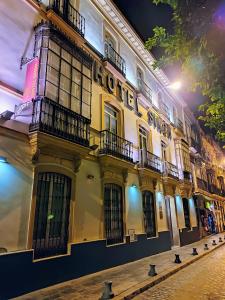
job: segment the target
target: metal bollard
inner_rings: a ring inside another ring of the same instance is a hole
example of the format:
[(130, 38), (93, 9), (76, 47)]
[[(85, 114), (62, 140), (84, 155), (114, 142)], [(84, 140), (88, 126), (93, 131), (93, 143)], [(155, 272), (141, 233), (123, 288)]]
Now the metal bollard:
[(219, 242), (222, 242), (222, 238), (220, 236), (219, 238)]
[(105, 281), (104, 283), (105, 285), (103, 289), (103, 293), (100, 299), (98, 300), (105, 300), (112, 299), (114, 297), (114, 293), (112, 291), (112, 281)]
[(182, 261), (180, 259), (179, 254), (175, 254), (175, 259), (174, 263), (180, 264)]
[(209, 250), (208, 245), (209, 244), (205, 244), (204, 250)]
[(193, 248), (192, 256), (193, 254), (193, 256), (198, 255), (197, 248)]
[(148, 275), (152, 277), (157, 275), (155, 268), (155, 265), (150, 264), (150, 269), (148, 273)]
[(213, 246), (217, 245), (215, 240), (213, 240), (212, 244)]

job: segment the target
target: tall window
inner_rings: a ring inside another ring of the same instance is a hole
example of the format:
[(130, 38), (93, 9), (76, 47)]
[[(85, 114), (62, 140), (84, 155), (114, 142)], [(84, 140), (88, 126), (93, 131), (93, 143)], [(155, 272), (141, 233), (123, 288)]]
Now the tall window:
[(190, 217), (189, 202), (189, 200), (185, 198), (183, 198), (183, 204), (184, 214), (185, 224), (186, 228), (190, 229), (191, 228)]
[(166, 162), (168, 158), (167, 159), (167, 155), (166, 144), (162, 141), (161, 140), (161, 145), (162, 157), (162, 161)]
[(124, 241), (123, 220), (123, 206), (122, 189), (120, 186), (113, 184), (106, 184), (104, 188), (104, 211), (105, 227), (105, 231), (106, 235), (107, 245), (118, 244), (116, 243), (121, 243)]
[(155, 212), (155, 202), (153, 193), (149, 191), (144, 191), (142, 194), (143, 206), (144, 224), (144, 226), (147, 237), (152, 237), (156, 236), (156, 231)]
[[(47, 41), (43, 39), (39, 41), (42, 43), (40, 55), (39, 87), (39, 95), (48, 97), (50, 99), (90, 119), (91, 95), (91, 86), (92, 82), (91, 77), (91, 65), (84, 60), (78, 53), (73, 52), (69, 47), (65, 46), (65, 49), (57, 43), (51, 39)], [(36, 51), (38, 51), (38, 43), (36, 46)]]
[(36, 202), (35, 220), (34, 225), (33, 239), (34, 257), (39, 258), (68, 253), (67, 252), (68, 232), (71, 189), (71, 179), (62, 174), (48, 172), (44, 173), (39, 173), (38, 178)]
[(141, 126), (139, 126), (139, 145), (140, 149), (141, 161), (143, 163), (145, 163), (147, 158), (147, 131)]
[(105, 129), (108, 130), (113, 133), (116, 134), (118, 133), (118, 112), (111, 106), (107, 104), (105, 104), (104, 111)]

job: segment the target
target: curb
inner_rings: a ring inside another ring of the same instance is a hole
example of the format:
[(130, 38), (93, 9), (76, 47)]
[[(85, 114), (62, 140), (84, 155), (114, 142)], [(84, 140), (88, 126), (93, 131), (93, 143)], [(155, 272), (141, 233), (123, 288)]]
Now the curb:
[(178, 267), (176, 266), (169, 271), (165, 271), (160, 274), (155, 276), (153, 280), (153, 278), (147, 279), (140, 283), (115, 296), (113, 299), (118, 300), (129, 300), (142, 293), (159, 283), (165, 280), (171, 276), (176, 273), (195, 262), (202, 258), (211, 253), (217, 249), (225, 245), (225, 241), (212, 248), (203, 253), (198, 255), (193, 258), (189, 259), (186, 261), (180, 264)]

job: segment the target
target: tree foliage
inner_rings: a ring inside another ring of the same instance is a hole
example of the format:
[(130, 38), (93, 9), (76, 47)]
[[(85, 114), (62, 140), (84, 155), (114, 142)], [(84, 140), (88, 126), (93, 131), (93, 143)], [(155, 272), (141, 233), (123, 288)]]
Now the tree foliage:
[(225, 142), (225, 52), (225, 13), (224, 16), (224, 25), (221, 21), (220, 5), (223, 1), (219, 0), (152, 0), (156, 5), (160, 3), (166, 4), (171, 6), (173, 10), (173, 16), (172, 20), (174, 29), (172, 34), (168, 33), (165, 28), (156, 26), (153, 30), (153, 36), (146, 41), (146, 48), (150, 50), (154, 47), (157, 46), (163, 49), (163, 55), (155, 62), (154, 67), (162, 67), (166, 65), (177, 63), (181, 65), (182, 78), (185, 78), (185, 84), (193, 91), (200, 89), (202, 94), (210, 99), (199, 108), (202, 113), (200, 118), (204, 121), (205, 125), (215, 130), (217, 136), (221, 141)]

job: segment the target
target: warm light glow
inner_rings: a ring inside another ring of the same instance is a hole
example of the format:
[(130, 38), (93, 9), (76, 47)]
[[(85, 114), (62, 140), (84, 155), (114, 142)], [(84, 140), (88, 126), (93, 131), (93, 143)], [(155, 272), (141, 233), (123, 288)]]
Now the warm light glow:
[(174, 90), (179, 90), (182, 86), (182, 85), (181, 81), (177, 81), (173, 83), (168, 86), (170, 88)]

